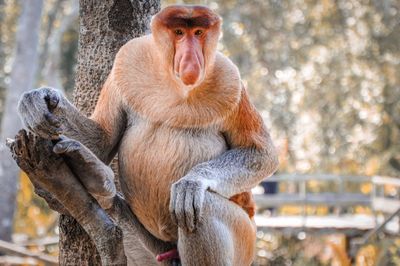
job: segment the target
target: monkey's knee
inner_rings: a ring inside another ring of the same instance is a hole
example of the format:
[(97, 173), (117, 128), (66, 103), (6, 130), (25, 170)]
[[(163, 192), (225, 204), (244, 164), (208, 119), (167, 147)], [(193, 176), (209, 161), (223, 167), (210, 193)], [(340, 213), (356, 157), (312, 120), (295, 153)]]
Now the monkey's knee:
[(180, 259), (183, 265), (214, 265), (219, 266), (234, 265), (234, 242), (232, 236), (232, 234), (226, 225), (215, 219), (210, 219), (200, 224), (194, 233), (188, 233), (183, 230), (179, 229), (178, 248)]
[(204, 214), (201, 222), (194, 233), (187, 233), (182, 230), (179, 230), (178, 248), (181, 259), (184, 265), (250, 265), (254, 259), (256, 232), (256, 228), (254, 223), (249, 217), (248, 213), (236, 204), (214, 193), (207, 193), (204, 204)]

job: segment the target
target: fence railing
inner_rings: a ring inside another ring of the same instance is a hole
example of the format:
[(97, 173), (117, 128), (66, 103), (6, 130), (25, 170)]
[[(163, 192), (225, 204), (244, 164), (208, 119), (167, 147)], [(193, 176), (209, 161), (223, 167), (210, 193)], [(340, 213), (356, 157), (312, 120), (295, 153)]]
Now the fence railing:
[[(361, 176), (319, 175), (304, 175), (306, 174), (296, 175), (285, 174), (271, 177), (262, 182), (266, 184), (273, 183), (278, 183), (278, 191), (273, 194), (256, 194), (255, 199), (259, 209), (271, 208), (275, 208), (287, 205), (307, 206), (308, 205), (322, 205), (332, 207), (340, 207), (369, 206), (372, 211), (388, 213), (392, 213), (400, 208), (400, 179), (389, 177), (375, 176), (371, 177)], [(319, 182), (323, 186), (327, 186), (330, 188), (323, 191), (311, 191), (309, 188), (311, 182)], [(368, 192), (361, 192), (361, 185), (371, 186)], [(282, 186), (289, 187), (288, 191), (279, 192), (279, 190)]]

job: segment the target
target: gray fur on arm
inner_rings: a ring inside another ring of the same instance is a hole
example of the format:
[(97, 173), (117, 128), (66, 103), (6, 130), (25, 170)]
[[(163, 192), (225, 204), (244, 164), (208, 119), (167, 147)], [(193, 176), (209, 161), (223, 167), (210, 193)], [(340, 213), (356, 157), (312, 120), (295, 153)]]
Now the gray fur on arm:
[(229, 198), (234, 195), (251, 189), (257, 185), (262, 179), (271, 175), (277, 170), (278, 164), (278, 160), (275, 148), (271, 142), (267, 149), (245, 148), (235, 148), (227, 151), (217, 158), (200, 164), (194, 167), (184, 178), (199, 178), (205, 180), (207, 188), (227, 198)]
[(18, 111), (25, 126), (32, 132), (46, 139), (58, 139), (60, 135), (64, 135), (81, 143), (91, 150), (100, 160), (108, 164), (115, 155), (117, 145), (126, 124), (126, 119), (123, 111), (118, 111), (118, 116), (111, 119), (114, 127), (112, 134), (107, 134), (100, 124), (80, 113), (78, 109), (59, 91), (54, 88), (43, 87), (29, 91), (23, 94), (18, 104)]

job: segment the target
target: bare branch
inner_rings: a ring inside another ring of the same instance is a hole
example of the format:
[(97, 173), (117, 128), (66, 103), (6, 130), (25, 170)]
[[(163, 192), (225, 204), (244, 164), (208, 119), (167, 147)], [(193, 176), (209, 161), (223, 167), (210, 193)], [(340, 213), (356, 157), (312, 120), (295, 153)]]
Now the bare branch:
[(43, 139), (25, 131), (21, 130), (14, 141), (7, 141), (13, 157), (17, 163), (28, 175), (33, 183), (41, 189), (48, 192), (74, 217), (90, 236), (95, 243), (102, 260), (103, 265), (122, 265), (126, 264), (126, 259), (123, 246), (122, 237), (122, 231), (113, 222), (105, 212), (92, 197), (88, 194), (86, 190), (74, 175), (61, 157), (52, 152), (54, 144), (51, 141)]

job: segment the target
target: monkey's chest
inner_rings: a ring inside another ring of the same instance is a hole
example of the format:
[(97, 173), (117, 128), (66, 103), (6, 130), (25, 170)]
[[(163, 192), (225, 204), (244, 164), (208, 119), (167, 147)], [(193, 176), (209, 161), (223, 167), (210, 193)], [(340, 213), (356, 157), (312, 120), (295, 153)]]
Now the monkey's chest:
[(171, 185), (186, 174), (192, 168), (199, 163), (215, 158), (226, 150), (225, 138), (215, 128), (201, 129), (179, 129), (150, 123), (142, 121), (126, 131), (120, 147), (119, 156), (120, 169), (122, 180), (122, 189), (133, 211), (145, 227), (155, 236), (166, 241), (176, 241), (177, 228), (172, 223), (168, 209)]

